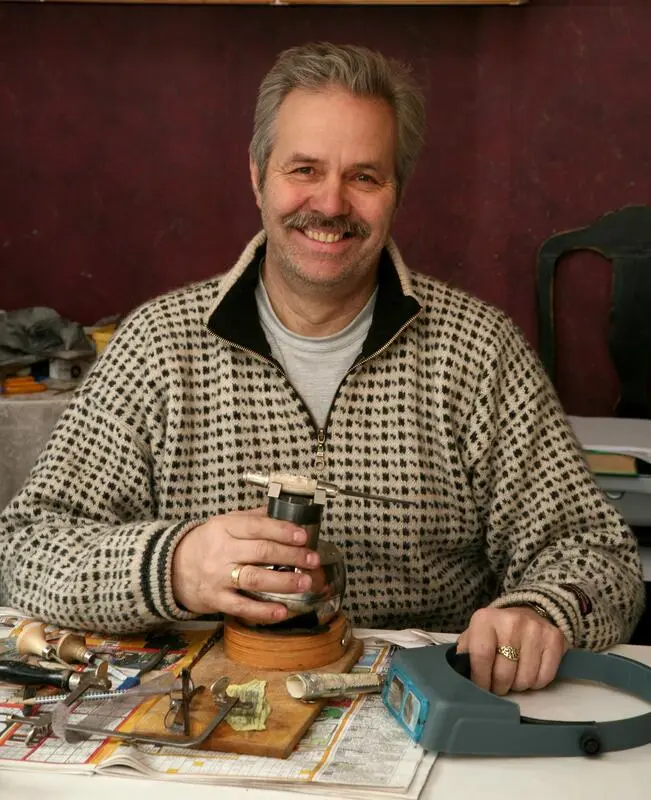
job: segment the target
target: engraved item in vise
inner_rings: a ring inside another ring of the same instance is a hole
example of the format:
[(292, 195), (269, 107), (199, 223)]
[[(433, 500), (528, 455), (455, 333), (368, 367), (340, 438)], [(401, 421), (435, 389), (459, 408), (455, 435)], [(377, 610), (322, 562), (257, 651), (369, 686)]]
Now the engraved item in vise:
[(258, 600), (278, 602), (286, 606), (291, 618), (313, 613), (319, 626), (325, 624), (335, 617), (341, 608), (346, 586), (346, 575), (343, 554), (332, 542), (320, 540), (320, 531), (322, 514), (326, 499), (340, 494), (394, 504), (411, 505), (414, 501), (342, 489), (331, 483), (303, 476), (284, 473), (264, 473), (246, 472), (245, 479), (248, 483), (266, 488), (268, 497), (267, 512), (270, 517), (289, 521), (304, 528), (307, 534), (307, 547), (318, 552), (320, 557), (320, 566), (313, 570), (271, 565), (265, 568), (281, 571), (308, 571), (312, 578), (312, 585), (307, 592), (284, 594), (260, 591), (240, 590), (245, 594)]

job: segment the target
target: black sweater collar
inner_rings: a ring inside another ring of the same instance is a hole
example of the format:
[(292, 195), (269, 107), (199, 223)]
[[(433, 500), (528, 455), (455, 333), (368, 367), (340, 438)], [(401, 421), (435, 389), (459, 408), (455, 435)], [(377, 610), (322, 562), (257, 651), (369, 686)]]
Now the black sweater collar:
[[(265, 254), (266, 243), (262, 243), (256, 250), (254, 256), (232, 287), (228, 290), (210, 316), (208, 322), (209, 329), (220, 338), (267, 358), (272, 358), (270, 347), (265, 337), (259, 320), (255, 296), (255, 291), (259, 277), (259, 266)], [(359, 359), (368, 358), (387, 344), (422, 308), (415, 298), (404, 293), (394, 265), (388, 251), (383, 249), (378, 270), (378, 292), (371, 326), (361, 352)]]

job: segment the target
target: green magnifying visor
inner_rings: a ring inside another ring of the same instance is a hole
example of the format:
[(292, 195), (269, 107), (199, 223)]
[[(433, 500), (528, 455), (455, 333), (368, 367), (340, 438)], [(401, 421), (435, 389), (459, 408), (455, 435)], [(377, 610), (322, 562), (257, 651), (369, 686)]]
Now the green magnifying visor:
[[(456, 653), (456, 644), (423, 647), (398, 651), (394, 656), (383, 688), (383, 699), (387, 708), (414, 740), (427, 750), (456, 755), (503, 756), (595, 756), (603, 752), (633, 748), (651, 742), (651, 712), (625, 719), (603, 722), (542, 720), (522, 716), (517, 703), (484, 690), (471, 682), (469, 656)], [(567, 652), (561, 662), (556, 679), (586, 680), (608, 685), (651, 703), (651, 667), (622, 656), (575, 649)]]

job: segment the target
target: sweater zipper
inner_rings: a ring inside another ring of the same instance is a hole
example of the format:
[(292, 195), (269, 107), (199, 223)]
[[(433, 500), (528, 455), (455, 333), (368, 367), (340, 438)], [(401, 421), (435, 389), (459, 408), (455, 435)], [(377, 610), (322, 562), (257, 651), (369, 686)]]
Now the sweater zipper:
[[(365, 358), (356, 362), (347, 370), (336, 391), (328, 413), (324, 427), (316, 429), (316, 449), (314, 463), (314, 470), (318, 475), (325, 470), (326, 464), (325, 458), (327, 437), (330, 418), (333, 405), (345, 379), (353, 370), (383, 353), (420, 314), (423, 308), (421, 308), (401, 326), (389, 340), (379, 349)], [(210, 331), (215, 338), (271, 366), (281, 370), (287, 378), (281, 367), (276, 362), (265, 357), (259, 353), (218, 335)]]
[(315, 472), (318, 474), (322, 473), (325, 469), (325, 452), (326, 432), (326, 428), (317, 429), (316, 436), (316, 455), (314, 465)]
[(383, 346), (365, 358), (354, 363), (345, 373), (335, 393), (323, 428), (317, 430), (315, 468), (316, 472), (323, 472), (325, 468), (326, 443), (329, 424), (331, 414), (334, 403), (346, 377), (354, 370), (363, 364), (382, 354), (421, 313), (423, 308), (421, 308), (405, 322)]
[[(267, 358), (258, 352), (245, 347), (237, 343), (222, 337), (211, 331), (210, 332), (217, 340), (229, 345), (242, 352), (249, 355), (258, 360), (269, 365), (274, 368), (278, 369), (287, 377), (281, 366), (275, 361)], [(316, 454), (314, 464), (315, 471), (319, 473), (325, 469), (325, 451), (326, 429), (317, 429), (312, 419), (313, 426), (316, 430)], [(300, 395), (294, 390), (297, 395), (305, 407), (309, 418), (311, 415)]]

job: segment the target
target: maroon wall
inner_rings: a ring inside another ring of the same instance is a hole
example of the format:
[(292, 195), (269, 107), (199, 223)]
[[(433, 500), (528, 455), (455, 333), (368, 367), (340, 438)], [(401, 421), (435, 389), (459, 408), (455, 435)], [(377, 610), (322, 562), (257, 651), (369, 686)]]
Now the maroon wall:
[[(645, 0), (534, 0), (524, 7), (269, 7), (24, 4), (0, 4), (0, 309), (43, 304), (86, 324), (113, 312), (124, 312), (156, 293), (227, 268), (259, 223), (248, 185), (247, 148), (257, 83), (279, 49), (311, 39), (358, 42), (410, 61), (426, 90), (429, 104), (429, 140), (417, 175), (410, 186), (395, 233), (409, 264), (471, 291), (507, 310), (535, 344), (535, 256), (539, 244), (555, 231), (585, 225), (603, 212), (631, 203), (648, 203), (651, 195), (651, 5)], [(558, 383), (566, 408), (572, 413), (610, 413), (617, 391), (603, 343), (609, 291), (609, 265), (592, 258), (565, 261), (560, 273), (559, 333), (562, 344)]]

